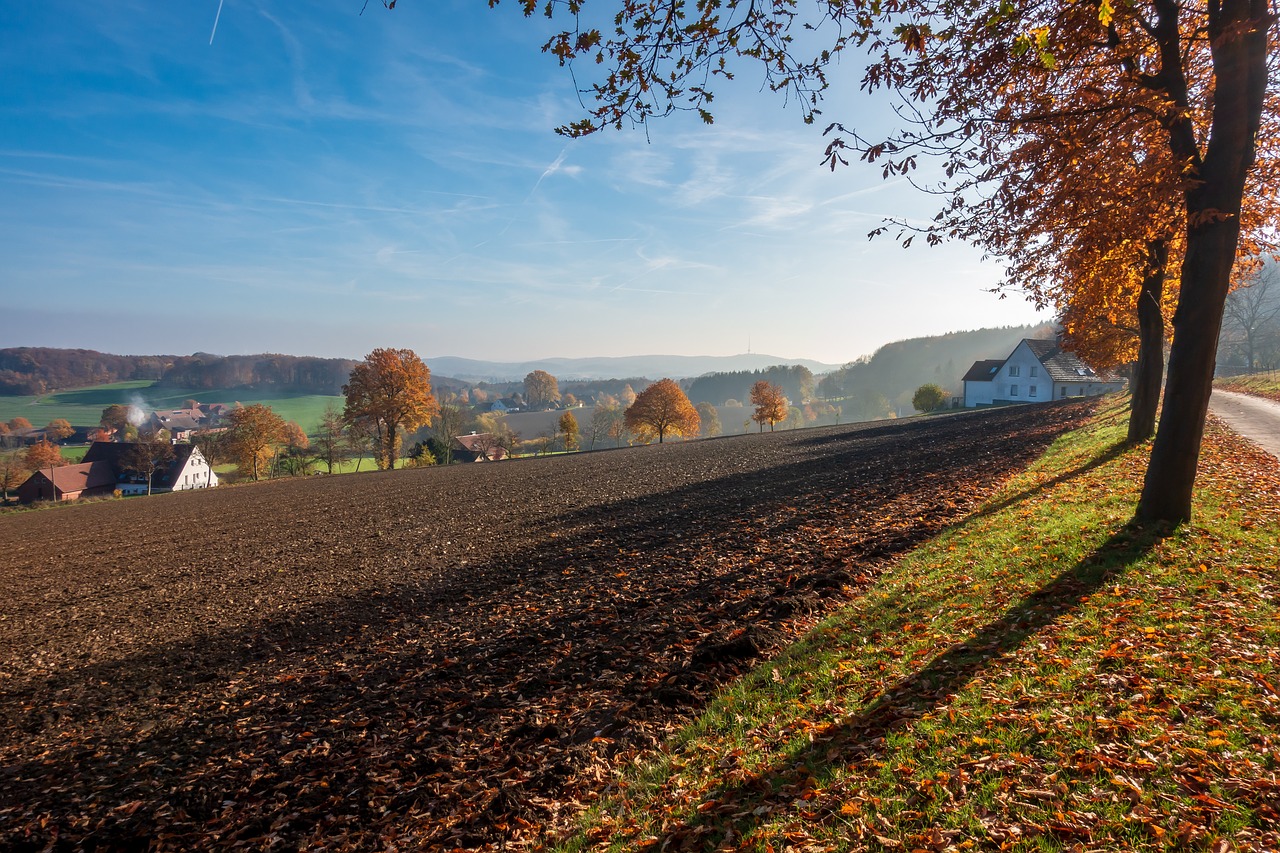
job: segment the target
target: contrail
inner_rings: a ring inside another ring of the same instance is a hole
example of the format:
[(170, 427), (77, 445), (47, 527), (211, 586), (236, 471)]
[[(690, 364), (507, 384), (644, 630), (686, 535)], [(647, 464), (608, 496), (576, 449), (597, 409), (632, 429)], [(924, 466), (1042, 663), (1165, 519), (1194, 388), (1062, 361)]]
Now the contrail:
[(212, 45), (220, 16), (224, 0), (219, 0), (219, 4), (215, 18), (209, 42), (209, 45)]

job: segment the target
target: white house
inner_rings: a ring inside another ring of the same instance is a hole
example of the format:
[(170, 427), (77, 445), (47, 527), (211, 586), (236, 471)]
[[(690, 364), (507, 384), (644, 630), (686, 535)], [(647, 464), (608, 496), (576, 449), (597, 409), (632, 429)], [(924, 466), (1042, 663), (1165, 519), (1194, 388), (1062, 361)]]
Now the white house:
[[(151, 491), (177, 491), (217, 487), (219, 480), (208, 461), (196, 446), (189, 444), (174, 444), (172, 448), (172, 459), (165, 462), (152, 476)], [(129, 443), (94, 442), (84, 456), (84, 462), (107, 462), (112, 465), (117, 481), (117, 489), (126, 495), (147, 493), (146, 478), (130, 471), (128, 455), (133, 445)]]
[(964, 376), (964, 405), (968, 407), (1022, 403), (1047, 402), (1051, 400), (1103, 394), (1124, 389), (1124, 381), (1113, 375), (1099, 375), (1074, 354), (1063, 349), (1057, 340), (1023, 339), (1006, 359), (977, 361)]

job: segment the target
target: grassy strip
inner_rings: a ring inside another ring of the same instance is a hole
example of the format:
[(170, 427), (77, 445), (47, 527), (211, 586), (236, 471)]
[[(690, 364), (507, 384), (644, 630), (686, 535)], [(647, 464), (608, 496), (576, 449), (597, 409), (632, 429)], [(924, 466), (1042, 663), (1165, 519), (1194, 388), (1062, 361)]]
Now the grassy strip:
[(593, 808), (584, 829), (561, 849), (929, 850), (1280, 849), (1280, 692), (1280, 621), (1277, 617), (1280, 475), (1273, 461), (1236, 438), (1213, 430), (1206, 441), (1195, 521), (1166, 536), (1129, 525), (1147, 450), (1124, 448), (1124, 412), (1113, 406), (1088, 428), (1066, 436), (989, 506), (884, 573), (845, 611), (725, 693), (651, 763), (629, 769)]
[(1280, 401), (1280, 371), (1272, 371), (1245, 376), (1240, 376), (1216, 380), (1214, 386), (1227, 390), (1252, 394)]

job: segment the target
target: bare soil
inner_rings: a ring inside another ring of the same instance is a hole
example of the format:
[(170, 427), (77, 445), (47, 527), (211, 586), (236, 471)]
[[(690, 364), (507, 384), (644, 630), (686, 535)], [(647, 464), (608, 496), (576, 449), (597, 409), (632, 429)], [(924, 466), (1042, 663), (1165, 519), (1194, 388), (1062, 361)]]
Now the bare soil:
[(1088, 403), (1021, 407), (933, 418), (749, 436), (481, 465), (294, 480), (0, 516), (0, 848), (21, 850), (246, 848), (259, 849), (532, 848), (563, 831), (625, 764), (641, 756), (704, 706), (719, 688), (811, 626), (898, 555), (962, 517), (1088, 412)]

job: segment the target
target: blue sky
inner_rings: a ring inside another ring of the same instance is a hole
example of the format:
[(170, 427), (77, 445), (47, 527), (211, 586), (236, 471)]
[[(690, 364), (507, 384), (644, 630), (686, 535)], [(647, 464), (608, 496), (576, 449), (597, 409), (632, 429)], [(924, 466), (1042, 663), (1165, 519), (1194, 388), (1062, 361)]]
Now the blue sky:
[[(887, 215), (928, 217), (931, 201), (901, 182), (882, 182), (877, 168), (823, 169), (821, 133), (775, 95), (760, 91), (749, 67), (718, 98), (714, 127), (682, 114), (640, 131), (612, 131), (571, 142), (552, 129), (582, 115), (571, 75), (538, 50), (550, 25), (522, 18), (512, 2), (491, 11), (483, 0), (401, 0), (394, 12), (361, 0), (225, 0), (214, 32), (219, 0), (50, 2), (0, 4), (0, 237), (1, 345), (77, 346), (120, 353), (275, 352), (359, 358), (376, 346), (410, 347), (425, 357), (451, 355), (497, 360), (660, 353), (725, 356), (747, 350), (840, 363), (904, 337), (1043, 319), (1022, 298), (990, 295), (1000, 269), (965, 246), (902, 248), (865, 235)], [(874, 109), (856, 98), (856, 73), (841, 69), (825, 118), (875, 122)]]

